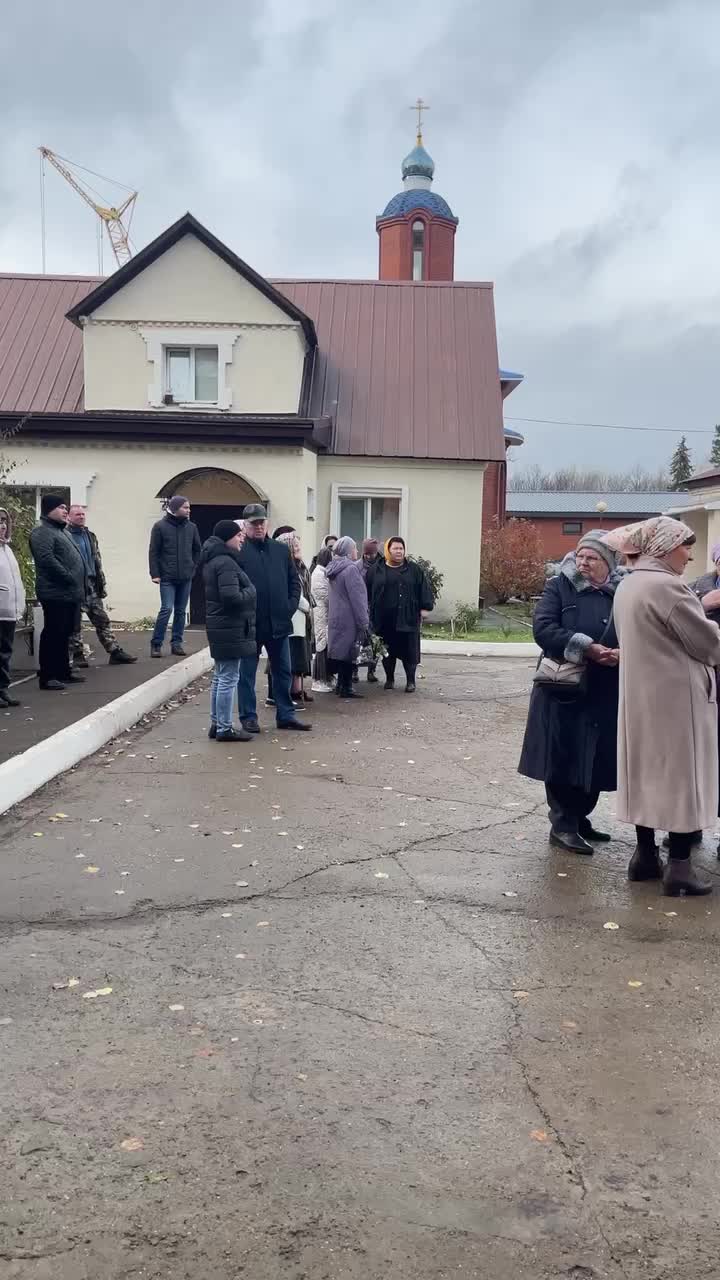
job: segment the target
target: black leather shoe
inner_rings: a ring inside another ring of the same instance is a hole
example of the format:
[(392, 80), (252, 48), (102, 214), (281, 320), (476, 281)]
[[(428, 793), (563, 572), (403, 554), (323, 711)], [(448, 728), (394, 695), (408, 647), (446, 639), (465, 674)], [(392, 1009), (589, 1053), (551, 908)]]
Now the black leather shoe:
[(579, 822), (578, 827), (579, 833), (584, 840), (599, 843), (603, 843), (610, 842), (612, 838), (610, 834), (596, 830), (588, 819)]
[(637, 845), (628, 866), (627, 875), (628, 881), (637, 882), (653, 880), (658, 880), (662, 878), (663, 870), (657, 847), (651, 849), (642, 849)]
[(386, 678), (384, 685), (384, 690), (393, 690), (395, 687), (395, 683), (394, 678)]
[(16, 707), (21, 705), (21, 701), (10, 695), (7, 689), (2, 689), (0, 692), (0, 707), (4, 706), (9, 707)]
[(110, 664), (131, 664), (137, 662), (137, 657), (130, 654), (121, 648), (119, 648), (112, 651), (109, 656), (109, 660)]
[(50, 679), (44, 682), (41, 681), (39, 685), (40, 689), (52, 691), (63, 691), (66, 687), (64, 683), (55, 679)]
[(408, 693), (416, 693), (416, 685), (415, 680), (407, 680), (405, 692)]
[(361, 693), (356, 691), (351, 687), (350, 687), (341, 691), (339, 696), (344, 699), (361, 699), (365, 696)]
[(172, 643), (171, 646), (171, 653), (176, 656), (180, 656), (184, 657), (187, 656), (187, 652), (184, 647), (182, 643)]
[(303, 731), (310, 731), (312, 727), (309, 723), (303, 722), (294, 719), (286, 722), (281, 722), (277, 724), (277, 729), (280, 730)]
[(158, 645), (151, 645), (151, 649), (150, 653), (152, 658), (162, 658), (162, 647)]
[(549, 844), (553, 847), (564, 851), (586, 856), (592, 856), (594, 852), (592, 846), (578, 833), (562, 832), (558, 832), (551, 830), (549, 838)]
[(251, 734), (259, 734), (261, 731), (259, 724), (256, 718), (246, 718), (241, 721), (242, 727), (245, 731)]
[(216, 729), (215, 738), (218, 742), (247, 742), (252, 740), (253, 734), (243, 729), (239, 730), (232, 728), (230, 730), (218, 732)]
[(210, 724), (208, 731), (208, 738), (212, 740), (216, 739), (217, 735), (217, 728), (216, 724)]
[(378, 678), (373, 670), (368, 669), (367, 680), (368, 683), (379, 683)]

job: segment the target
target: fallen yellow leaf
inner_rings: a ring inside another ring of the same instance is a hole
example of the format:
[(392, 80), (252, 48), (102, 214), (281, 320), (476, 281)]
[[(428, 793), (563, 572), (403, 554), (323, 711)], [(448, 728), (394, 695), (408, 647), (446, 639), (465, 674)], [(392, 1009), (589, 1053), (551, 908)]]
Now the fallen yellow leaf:
[(634, 989), (641, 988), (643, 985), (642, 981), (634, 980), (629, 980), (627, 986)]

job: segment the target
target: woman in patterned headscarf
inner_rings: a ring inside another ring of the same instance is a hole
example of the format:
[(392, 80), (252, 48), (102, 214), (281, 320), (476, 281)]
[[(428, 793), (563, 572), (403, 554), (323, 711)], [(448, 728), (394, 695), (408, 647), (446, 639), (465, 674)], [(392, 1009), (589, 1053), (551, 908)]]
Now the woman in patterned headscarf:
[(615, 595), (614, 618), (620, 646), (620, 696), (618, 730), (618, 818), (636, 826), (637, 844), (627, 872), (630, 880), (660, 879), (662, 871), (655, 839), (655, 828), (668, 830), (670, 855), (663, 877), (665, 894), (709, 894), (712, 885), (692, 868), (690, 852), (698, 831), (715, 823), (718, 810), (718, 753), (715, 666), (720, 664), (720, 628), (705, 617), (700, 602), (681, 577), (691, 557), (695, 536), (689, 526), (664, 515), (640, 523), (626, 533), (622, 550), (638, 557), (632, 572), (625, 577)]

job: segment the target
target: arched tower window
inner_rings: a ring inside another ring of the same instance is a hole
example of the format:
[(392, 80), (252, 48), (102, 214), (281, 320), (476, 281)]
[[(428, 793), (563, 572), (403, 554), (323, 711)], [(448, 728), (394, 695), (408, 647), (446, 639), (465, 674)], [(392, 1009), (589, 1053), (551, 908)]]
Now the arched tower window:
[(412, 225), (412, 280), (422, 280), (424, 276), (425, 229), (424, 223), (420, 220), (415, 220)]

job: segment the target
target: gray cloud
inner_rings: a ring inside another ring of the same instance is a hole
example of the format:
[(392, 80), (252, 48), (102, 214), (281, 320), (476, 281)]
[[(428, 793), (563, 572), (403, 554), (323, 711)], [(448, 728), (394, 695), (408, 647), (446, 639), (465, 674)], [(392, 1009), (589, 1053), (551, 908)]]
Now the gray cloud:
[[(715, 261), (720, 189), (715, 160), (715, 123), (720, 113), (720, 11), (715, 0), (601, 0), (591, 6), (572, 0), (506, 0), (502, 7), (469, 0), (401, 0), (354, 5), (342, 0), (215, 0), (202, 11), (188, 0), (168, 5), (128, 0), (120, 12), (83, 1), (31, 0), (4, 13), (0, 36), (0, 270), (37, 270), (40, 258), (37, 144), (42, 142), (90, 167), (139, 187), (134, 237), (142, 245), (188, 207), (259, 270), (271, 275), (375, 276), (377, 267), (376, 215), (400, 184), (399, 164), (413, 137), (409, 105), (420, 92), (431, 104), (425, 138), (436, 162), (436, 186), (458, 214), (457, 277), (495, 280), (502, 362), (526, 372), (526, 383), (507, 403), (508, 414), (709, 428), (720, 414), (714, 383), (720, 309)], [(524, 459), (545, 461), (559, 450), (578, 461), (597, 461), (619, 448), (634, 462), (653, 462), (670, 451), (674, 437), (527, 426)], [(54, 173), (47, 176), (48, 268), (53, 271), (95, 271), (93, 216)], [(706, 439), (695, 438), (698, 459)]]

